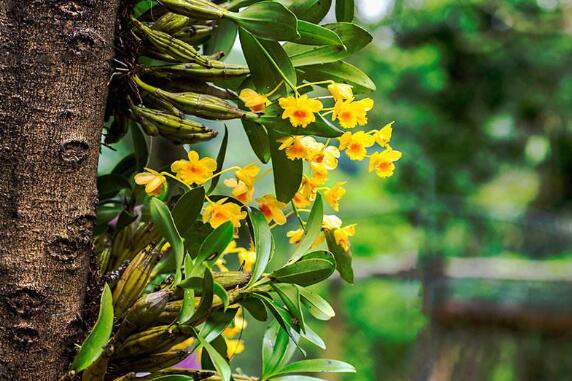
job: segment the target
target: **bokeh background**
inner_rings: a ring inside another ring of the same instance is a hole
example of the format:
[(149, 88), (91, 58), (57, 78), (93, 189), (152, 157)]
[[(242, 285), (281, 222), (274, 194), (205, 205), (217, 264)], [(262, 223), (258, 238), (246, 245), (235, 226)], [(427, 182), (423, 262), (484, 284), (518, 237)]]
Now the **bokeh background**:
[[(442, 380), (465, 381), (572, 381), (572, 184), (572, 0), (362, 0), (357, 2), (358, 19), (375, 36), (372, 45), (353, 58), (353, 62), (371, 76), (378, 89), (374, 95), (376, 107), (370, 116), (370, 127), (376, 128), (395, 120), (393, 145), (405, 154), (394, 177), (385, 181), (368, 174), (364, 165), (342, 159), (337, 176), (349, 184), (340, 215), (345, 223), (358, 223), (358, 232), (352, 243), (357, 280), (353, 286), (334, 280), (319, 290), (339, 313), (330, 323), (315, 322), (329, 349), (312, 351), (312, 355), (343, 359), (356, 365), (358, 374), (329, 376), (329, 380), (360, 381)], [(251, 321), (243, 336), (250, 351), (234, 358), (234, 365), (256, 375), (260, 366), (260, 341), (265, 325)], [(255, 159), (240, 125), (229, 124), (231, 135), (228, 163), (244, 164)], [(99, 171), (106, 172), (124, 155), (120, 146), (116, 152), (104, 148)], [(196, 146), (205, 154), (216, 154), (220, 139)], [(274, 260), (283, 261), (290, 249), (284, 239)], [(272, 190), (272, 180), (267, 177), (258, 189)], [(241, 62), (238, 48), (228, 60)], [(284, 237), (288, 226), (274, 231)], [(165, 155), (178, 155), (170, 150)]]

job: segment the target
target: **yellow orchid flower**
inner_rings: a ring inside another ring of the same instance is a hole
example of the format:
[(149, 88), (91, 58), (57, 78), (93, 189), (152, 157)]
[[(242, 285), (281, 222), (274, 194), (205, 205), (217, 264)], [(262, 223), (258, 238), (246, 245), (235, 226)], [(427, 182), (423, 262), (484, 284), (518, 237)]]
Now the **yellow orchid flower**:
[(219, 226), (228, 221), (231, 221), (234, 227), (238, 228), (242, 219), (246, 218), (247, 214), (245, 211), (242, 211), (240, 206), (234, 203), (225, 203), (229, 198), (223, 198), (214, 203), (210, 203), (203, 211), (203, 223), (209, 222), (212, 227), (216, 229)]
[(368, 170), (371, 172), (375, 170), (376, 174), (380, 177), (385, 178), (392, 176), (394, 172), (395, 168), (394, 162), (398, 160), (402, 157), (402, 152), (394, 150), (389, 146), (386, 150), (382, 152), (375, 152), (370, 158)]
[(300, 228), (295, 230), (289, 231), (287, 232), (287, 236), (289, 239), (289, 243), (292, 244), (298, 244), (301, 240), (305, 234), (304, 229)]
[(353, 95), (352, 86), (347, 84), (338, 83), (334, 83), (327, 86), (330, 93), (336, 101), (341, 100), (353, 99)]
[(369, 135), (362, 131), (359, 131), (355, 133), (348, 132), (344, 133), (340, 138), (338, 138), (340, 142), (339, 149), (345, 151), (348, 157), (352, 160), (362, 160), (366, 157), (367, 153), (366, 148), (371, 147), (375, 143), (375, 139), (373, 136)]
[(358, 125), (363, 125), (367, 124), (367, 119), (366, 115), (368, 111), (372, 109), (374, 105), (374, 101), (370, 98), (366, 98), (358, 101), (354, 101), (350, 99), (346, 100), (337, 100), (332, 115), (332, 121), (339, 119), (340, 125), (344, 128), (352, 128)]
[(224, 179), (224, 184), (230, 188), (232, 188), (232, 193), (231, 191), (232, 196), (241, 202), (246, 205), (248, 203), (252, 201), (254, 189), (253, 187), (250, 187), (241, 180), (237, 180), (236, 178)]
[(392, 124), (395, 122), (390, 122), (378, 131), (375, 132), (374, 135), (375, 140), (378, 145), (385, 148), (389, 145), (391, 139), (392, 133)]
[(252, 244), (250, 250), (243, 248), (237, 248), (237, 255), (239, 262), (243, 267), (243, 270), (247, 272), (251, 272), (253, 268), (256, 261), (256, 253)]
[(252, 187), (256, 181), (256, 177), (260, 170), (258, 166), (254, 164), (248, 164), (235, 172), (236, 178), (244, 182), (247, 186)]
[(171, 164), (171, 169), (181, 181), (188, 185), (197, 184), (201, 184), (207, 181), (213, 174), (217, 167), (216, 160), (209, 157), (199, 159), (199, 154), (195, 151), (190, 151), (188, 154), (188, 160), (178, 160)]
[(289, 119), (290, 123), (295, 127), (301, 126), (303, 128), (316, 120), (314, 113), (321, 111), (323, 107), (322, 103), (318, 100), (309, 98), (305, 93), (304, 95), (297, 97), (291, 96), (279, 99), (279, 104), (284, 110), (282, 115), (282, 119)]
[(239, 99), (244, 102), (245, 106), (249, 108), (252, 112), (263, 112), (267, 106), (271, 104), (269, 100), (266, 95), (260, 94), (254, 90), (247, 88), (241, 91), (239, 95)]
[(292, 200), (294, 204), (297, 208), (303, 208), (312, 204), (316, 197), (317, 187), (322, 184), (317, 184), (314, 180), (305, 175), (304, 174), (300, 187), (298, 191), (294, 196)]
[(356, 224), (352, 224), (345, 227), (339, 228), (334, 230), (334, 238), (337, 244), (342, 247), (345, 251), (349, 251), (350, 243), (349, 238), (355, 234), (356, 230)]
[(225, 338), (226, 343), (227, 347), (227, 354), (228, 358), (232, 358), (234, 355), (242, 353), (244, 351), (245, 347), (243, 340), (237, 339), (231, 339)]
[(226, 266), (226, 261), (224, 258), (224, 256), (220, 256), (215, 262), (214, 265), (218, 268), (220, 272), (227, 272), (229, 271), (227, 267)]
[(311, 136), (292, 136), (280, 139), (279, 138), (280, 145), (278, 150), (285, 150), (286, 155), (290, 160), (301, 159), (307, 160), (309, 161), (319, 154), (323, 147), (323, 144), (318, 142)]
[(324, 197), (330, 206), (337, 212), (339, 211), (339, 202), (343, 197), (347, 191), (342, 186), (347, 182), (338, 182), (336, 185), (324, 191)]
[(235, 317), (231, 326), (230, 325), (226, 327), (223, 331), (223, 335), (228, 338), (238, 335), (247, 327), (247, 322), (240, 314), (241, 309), (239, 309), (239, 312)]
[(141, 185), (145, 185), (145, 191), (148, 195), (152, 196), (156, 196), (161, 194), (164, 186), (166, 186), (166, 177), (155, 171), (150, 169), (146, 169), (145, 172), (139, 173), (134, 176), (134, 180), (136, 184)]
[(327, 146), (321, 150), (318, 154), (313, 157), (312, 162), (322, 164), (328, 170), (332, 170), (338, 167), (338, 160), (340, 156), (340, 152), (338, 148), (334, 146)]
[(282, 225), (286, 223), (286, 218), (282, 210), (288, 206), (285, 203), (278, 201), (274, 195), (267, 194), (260, 198), (256, 200), (259, 204), (259, 208), (265, 217), (268, 222), (275, 221), (277, 225)]

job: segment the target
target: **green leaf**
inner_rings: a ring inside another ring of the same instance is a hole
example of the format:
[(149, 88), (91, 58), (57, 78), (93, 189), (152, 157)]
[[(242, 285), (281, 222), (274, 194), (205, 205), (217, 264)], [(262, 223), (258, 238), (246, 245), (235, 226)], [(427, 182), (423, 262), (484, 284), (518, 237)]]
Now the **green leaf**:
[(305, 331), (300, 333), (302, 337), (303, 337), (310, 342), (320, 348), (324, 350), (326, 349), (326, 345), (322, 338), (314, 331), (313, 331), (309, 325), (307, 325)]
[(305, 226), (305, 234), (293, 253), (289, 262), (294, 262), (301, 258), (311, 247), (317, 237), (321, 232), (323, 217), (323, 203), (321, 195), (318, 192)]
[(335, 312), (328, 302), (321, 297), (317, 294), (301, 286), (297, 286), (301, 296), (301, 300), (308, 310), (312, 316), (320, 320), (328, 320), (335, 316)]
[(205, 195), (205, 191), (203, 187), (198, 187), (184, 193), (179, 199), (175, 205), (172, 212), (174, 223), (181, 236), (186, 240), (192, 231), (196, 228), (195, 223), (203, 206)]
[(181, 374), (172, 374), (170, 375), (165, 375), (157, 377), (152, 378), (152, 381), (193, 381), (197, 379), (195, 377)]
[(149, 158), (149, 150), (146, 138), (139, 126), (133, 125), (130, 129), (137, 166), (137, 170), (140, 171), (146, 166)]
[(229, 381), (231, 378), (231, 371), (230, 366), (223, 356), (207, 341), (199, 335), (197, 335), (197, 339), (198, 339), (201, 345), (207, 352), (216, 369), (223, 381)]
[(258, 280), (265, 270), (272, 255), (274, 248), (274, 240), (269, 226), (263, 214), (258, 209), (251, 207), (248, 212), (249, 224), (251, 229), (251, 233), (255, 246), (256, 258), (251, 277), (247, 285), (247, 287), (253, 284)]
[(224, 287), (220, 284), (218, 282), (214, 282), (214, 294), (218, 296), (221, 300), (223, 304), (224, 309), (226, 310), (229, 306), (229, 298), (228, 293)]
[(306, 360), (302, 360), (288, 364), (281, 368), (280, 370), (273, 373), (275, 375), (279, 375), (293, 373), (315, 373), (326, 372), (349, 373), (355, 373), (356, 371), (352, 365), (341, 361), (328, 359), (308, 359)]
[(285, 266), (271, 273), (270, 277), (281, 283), (291, 283), (306, 286), (318, 283), (328, 278), (334, 271), (335, 267), (330, 261), (322, 259), (303, 259), (298, 262)]
[(216, 29), (212, 32), (208, 41), (204, 45), (204, 50), (206, 55), (211, 55), (220, 51), (224, 52), (224, 57), (228, 56), (236, 40), (238, 29), (237, 25), (231, 21), (223, 19), (218, 22)]
[(301, 302), (300, 295), (298, 290), (295, 286), (287, 284), (271, 284), (272, 288), (274, 289), (292, 316), (296, 318), (302, 331), (305, 331), (305, 325), (303, 313), (301, 307)]
[(313, 24), (313, 23), (301, 20), (298, 20), (298, 29), (301, 36), (299, 40), (294, 41), (299, 44), (312, 45), (333, 45), (342, 46), (343, 43), (338, 35), (333, 31), (319, 25)]
[(211, 272), (209, 268), (205, 268), (202, 285), (200, 302), (193, 316), (189, 320), (187, 324), (192, 326), (206, 318), (208, 315), (211, 307), (213, 303), (214, 290), (213, 289), (213, 277)]
[(333, 31), (342, 39), (345, 49), (338, 46), (325, 46), (319, 47), (290, 43), (285, 43), (284, 48), (296, 68), (297, 67), (335, 62), (345, 58), (360, 50), (372, 41), (372, 36), (364, 29), (352, 23), (336, 23), (323, 26)]
[(292, 11), (298, 18), (304, 20), (315, 23), (319, 23), (326, 15), (331, 7), (332, 0), (275, 0), (282, 4)]
[(183, 263), (184, 253), (184, 243), (176, 227), (172, 216), (167, 206), (156, 197), (151, 198), (149, 203), (151, 219), (158, 228), (162, 235), (170, 244), (172, 248), (175, 262), (175, 274), (174, 285), (177, 285), (181, 280), (182, 275), (181, 272), (181, 267)]
[(339, 22), (350, 22), (354, 20), (355, 7), (354, 0), (336, 0), (336, 9), (335, 7), (336, 15), (336, 20)]
[(205, 323), (202, 327), (199, 334), (207, 341), (210, 342), (220, 335), (224, 330), (233, 320), (238, 312), (238, 308), (228, 309), (229, 310), (223, 311), (218, 310), (212, 312), (209, 317)]
[(247, 31), (240, 29), (239, 35), (244, 56), (251, 72), (251, 77), (257, 89), (262, 92), (268, 92), (272, 90), (282, 82), (289, 83), (293, 86), (297, 84), (296, 72), (283, 47), (277, 41), (263, 41), (258, 39)]
[(270, 148), (271, 152), (276, 197), (279, 201), (288, 203), (293, 197), (298, 190), (302, 181), (303, 173), (303, 163), (301, 159), (290, 160), (286, 155), (285, 150), (279, 150), (280, 143), (276, 142), (276, 135), (271, 134)]
[(264, 126), (247, 120), (243, 119), (242, 122), (243, 127), (253, 151), (261, 162), (266, 163), (270, 160), (270, 149), (268, 139), (268, 135)]
[(199, 264), (205, 261), (212, 265), (224, 251), (233, 238), (234, 229), (232, 222), (228, 221), (218, 227), (208, 235), (201, 245), (195, 262)]
[(97, 186), (99, 197), (100, 202), (110, 199), (116, 196), (121, 190), (126, 189), (131, 189), (131, 185), (127, 179), (123, 176), (116, 174), (106, 174), (108, 175), (97, 176)]
[(113, 169), (111, 173), (115, 175), (125, 176), (123, 177), (129, 178), (137, 172), (137, 168), (138, 164), (136, 155), (133, 152), (122, 159)]
[(274, 317), (279, 324), (286, 332), (290, 332), (290, 330), (298, 328), (298, 325), (293, 322), (287, 310), (275, 302), (269, 297), (264, 295), (261, 293), (253, 293), (252, 296), (257, 298), (261, 300), (265, 305)]
[(259, 321), (267, 321), (267, 313), (266, 308), (263, 302), (256, 298), (250, 297), (240, 301), (240, 303), (252, 316), (254, 318)]
[(263, 1), (252, 5), (244, 9), (239, 13), (233, 13), (227, 16), (237, 23), (241, 27), (257, 37), (277, 41), (294, 41), (300, 38), (297, 28), (297, 18), (293, 13), (281, 4), (270, 1)]
[(77, 372), (84, 370), (94, 363), (101, 355), (111, 335), (113, 327), (113, 306), (112, 295), (109, 286), (105, 283), (101, 297), (99, 314), (96, 322), (90, 333), (81, 346), (72, 364), (72, 368)]
[(263, 359), (263, 376), (269, 374), (289, 361), (292, 357), (295, 351), (296, 345), (290, 338), (288, 333), (278, 324), (274, 323), (266, 331), (263, 340), (262, 361)]
[(323, 379), (309, 376), (297, 375), (289, 376), (275, 377), (271, 379), (274, 381), (326, 381)]
[[(217, 167), (215, 173), (220, 172), (223, 168), (227, 149), (228, 141), (228, 129), (225, 124), (225, 132), (219, 151), (216, 162), (217, 162)], [(216, 187), (220, 178), (220, 174), (212, 178), (210, 186), (206, 194), (211, 194)]]
[[(180, 323), (184, 323), (191, 318), (195, 311), (195, 291), (191, 288), (187, 288), (183, 290), (183, 301), (182, 306), (179, 313), (178, 320)], [(184, 263), (185, 275), (186, 278), (190, 277), (194, 270), (194, 264), (190, 256), (187, 254), (184, 259)]]
[(332, 80), (339, 83), (345, 83), (351, 85), (355, 94), (373, 91), (377, 88), (376, 87), (372, 80), (362, 71), (356, 67), (344, 61), (338, 61), (325, 64), (303, 66), (301, 69), (304, 73), (305, 80), (312, 82), (317, 82), (325, 80)]
[(353, 283), (354, 277), (352, 266), (352, 259), (351, 252), (347, 251), (336, 243), (333, 231), (326, 231), (325, 234), (326, 240), (329, 251), (333, 254), (336, 261), (336, 267), (341, 276), (345, 281), (349, 283)]

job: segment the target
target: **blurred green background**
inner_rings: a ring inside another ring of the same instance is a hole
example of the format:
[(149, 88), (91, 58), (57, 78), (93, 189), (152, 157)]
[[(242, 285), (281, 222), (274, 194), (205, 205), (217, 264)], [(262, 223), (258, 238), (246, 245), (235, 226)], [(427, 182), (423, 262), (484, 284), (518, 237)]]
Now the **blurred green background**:
[[(395, 176), (386, 181), (368, 174), (364, 165), (344, 160), (336, 176), (348, 180), (348, 191), (340, 215), (345, 223), (358, 223), (358, 233), (351, 242), (358, 278), (353, 286), (336, 281), (320, 290), (333, 304), (339, 315), (330, 323), (315, 323), (329, 346), (325, 354), (319, 350), (312, 354), (343, 359), (354, 364), (359, 371), (356, 375), (332, 376), (330, 380), (404, 380), (505, 381), (572, 380), (572, 341), (564, 328), (552, 333), (539, 325), (524, 329), (491, 322), (484, 324), (436, 322), (423, 312), (424, 278), (441, 265), (434, 258), (478, 258), (525, 259), (554, 264), (555, 270), (569, 265), (572, 249), (572, 0), (357, 0), (358, 18), (374, 36), (374, 43), (352, 61), (370, 75), (379, 89), (374, 95), (376, 107), (369, 117), (371, 129), (395, 120), (393, 146), (404, 153)], [(233, 360), (235, 365), (255, 374), (260, 366), (260, 341), (264, 326), (252, 322), (243, 335), (250, 350)], [(227, 162), (243, 164), (254, 160), (241, 126), (230, 124), (231, 140)], [(122, 155), (122, 151), (104, 150), (99, 171), (106, 172)], [(497, 303), (510, 304), (514, 295), (495, 289), (490, 293)], [(517, 280), (509, 286), (522, 291), (525, 303), (532, 297), (527, 284)], [(216, 154), (220, 139), (197, 146), (205, 153)], [(563, 306), (571, 300), (563, 298), (547, 302), (552, 309), (556, 303), (565, 318), (571, 317)], [(283, 241), (276, 260), (283, 260), (290, 249)], [(271, 179), (266, 178), (259, 188), (273, 189)], [(550, 281), (551, 273), (543, 275), (542, 291)], [(240, 61), (240, 52), (234, 51), (229, 60)], [(527, 312), (516, 308), (516, 321)], [(275, 231), (284, 236), (289, 226)]]

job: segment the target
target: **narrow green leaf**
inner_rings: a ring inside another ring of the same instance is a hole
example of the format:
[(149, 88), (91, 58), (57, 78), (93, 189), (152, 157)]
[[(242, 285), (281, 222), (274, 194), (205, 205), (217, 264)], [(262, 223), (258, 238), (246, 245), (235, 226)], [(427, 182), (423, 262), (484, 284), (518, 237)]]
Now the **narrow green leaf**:
[(289, 83), (294, 87), (297, 83), (296, 72), (283, 47), (277, 41), (263, 41), (258, 39), (247, 31), (242, 29), (239, 32), (239, 36), (244, 55), (252, 75), (251, 77), (257, 89), (261, 92), (268, 92), (272, 90), (282, 82)]
[(113, 307), (112, 294), (108, 285), (105, 283), (100, 301), (99, 315), (95, 324), (90, 333), (81, 346), (79, 351), (75, 357), (71, 367), (77, 372), (84, 370), (94, 363), (101, 355), (111, 335), (113, 327)]
[(256, 320), (261, 321), (267, 321), (267, 313), (266, 308), (263, 302), (256, 298), (250, 297), (240, 301), (240, 303)]
[(258, 209), (251, 207), (248, 211), (249, 224), (255, 247), (256, 257), (256, 261), (253, 268), (251, 277), (247, 285), (247, 287), (256, 282), (264, 272), (272, 255), (274, 247), (274, 240), (269, 226), (263, 214)]
[(336, 15), (336, 20), (339, 22), (352, 22), (354, 18), (355, 9), (355, 5), (354, 0), (336, 0), (336, 9), (335, 7)]
[(211, 34), (210, 38), (204, 45), (204, 50), (206, 55), (211, 55), (220, 51), (224, 52), (224, 57), (228, 56), (236, 40), (238, 29), (237, 25), (230, 20), (223, 19), (217, 23), (217, 27)]
[(372, 80), (362, 71), (356, 67), (344, 61), (339, 61), (323, 64), (302, 66), (301, 69), (304, 73), (304, 79), (310, 82), (317, 82), (325, 80), (332, 80), (339, 83), (345, 83), (351, 85), (355, 94), (374, 91), (376, 87)]
[(322, 338), (314, 331), (311, 329), (310, 325), (307, 325), (305, 331), (301, 332), (301, 336), (313, 344), (320, 348), (324, 350), (326, 349), (326, 345)]
[(275, 0), (282, 4), (292, 11), (298, 18), (307, 21), (314, 23), (319, 23), (326, 15), (331, 8), (332, 0)]
[(147, 139), (141, 130), (139, 126), (134, 123), (130, 128), (134, 151), (135, 156), (137, 164), (137, 170), (140, 171), (146, 166), (149, 158), (149, 150), (147, 142)]
[(336, 243), (333, 231), (326, 231), (325, 234), (327, 244), (329, 251), (333, 254), (336, 261), (336, 267), (341, 276), (345, 281), (349, 283), (353, 283), (354, 276), (352, 266), (352, 257), (351, 252), (347, 251)]
[(335, 312), (328, 302), (321, 297), (317, 294), (303, 287), (297, 286), (300, 293), (302, 302), (306, 307), (312, 316), (320, 320), (328, 320), (335, 316)]
[(263, 359), (263, 376), (270, 374), (286, 362), (289, 361), (294, 352), (295, 345), (290, 345), (291, 339), (286, 331), (278, 324), (274, 323), (266, 330), (263, 340), (262, 361)]
[(243, 127), (253, 151), (261, 162), (266, 163), (270, 160), (270, 150), (268, 138), (268, 135), (264, 126), (247, 120), (242, 119), (242, 123)]
[(275, 377), (271, 379), (274, 381), (326, 381), (324, 380), (325, 379), (308, 376), (298, 375), (292, 375), (290, 376)]
[(99, 197), (100, 202), (106, 200), (110, 199), (116, 196), (121, 190), (126, 189), (131, 189), (131, 185), (127, 179), (123, 176), (116, 174), (106, 174), (108, 175), (97, 176), (97, 186)]
[(201, 245), (195, 262), (199, 264), (206, 260), (211, 266), (221, 255), (233, 238), (234, 228), (231, 222), (228, 221), (218, 227), (208, 235)]
[(202, 285), (200, 302), (193, 316), (189, 319), (188, 324), (192, 326), (193, 325), (207, 317), (211, 307), (213, 303), (214, 290), (213, 289), (213, 277), (209, 268), (205, 268)]
[(298, 20), (298, 29), (301, 36), (299, 40), (294, 41), (299, 44), (312, 45), (333, 45), (342, 46), (343, 44), (340, 38), (336, 33), (331, 30), (316, 24), (302, 20)]
[(223, 381), (229, 381), (231, 378), (231, 371), (230, 366), (223, 356), (212, 346), (209, 342), (199, 335), (197, 335), (197, 338), (210, 357), (216, 369)]
[(112, 170), (111, 174), (123, 176), (129, 178), (137, 172), (137, 168), (138, 164), (136, 155), (133, 152), (122, 159)]
[(275, 191), (277, 199), (282, 202), (289, 202), (294, 196), (298, 190), (302, 181), (303, 173), (303, 163), (301, 159), (290, 160), (286, 155), (284, 150), (279, 150), (280, 143), (276, 142), (277, 136), (273, 134), (271, 134), (270, 148), (271, 152), (273, 173), (274, 177)]
[(220, 335), (224, 330), (233, 320), (238, 312), (238, 308), (234, 308), (223, 311), (218, 310), (211, 313), (209, 317), (201, 329), (199, 335), (203, 337), (206, 341), (210, 342)]
[(296, 41), (300, 36), (297, 29), (297, 18), (293, 13), (281, 4), (270, 1), (263, 1), (252, 5), (242, 10), (239, 14), (234, 13), (228, 16), (242, 28), (254, 35), (261, 38), (277, 41)]
[(297, 67), (335, 62), (345, 58), (360, 50), (372, 41), (372, 36), (364, 29), (359, 26), (352, 23), (337, 23), (324, 25), (324, 27), (333, 31), (339, 36), (345, 47), (345, 49), (338, 46), (326, 46), (318, 47), (292, 43), (285, 43), (284, 48), (296, 68)]
[(302, 360), (288, 364), (280, 369), (281, 370), (275, 372), (274, 375), (279, 375), (293, 373), (317, 373), (326, 372), (349, 373), (355, 373), (356, 371), (352, 365), (341, 361), (328, 359), (308, 359), (306, 360)]
[(298, 262), (285, 266), (271, 273), (270, 277), (281, 283), (291, 283), (306, 286), (318, 283), (328, 278), (335, 271), (335, 266), (329, 261), (321, 259), (303, 259)]
[(228, 293), (224, 287), (220, 284), (218, 282), (214, 282), (214, 294), (218, 296), (221, 300), (225, 311), (228, 308), (229, 304), (229, 298)]
[[(187, 321), (191, 318), (195, 311), (195, 299), (194, 301), (195, 293), (192, 288), (185, 288), (183, 291), (183, 301), (181, 309), (179, 313), (178, 321), (181, 323), (185, 323)], [(184, 260), (185, 277), (188, 279), (193, 272), (194, 268), (194, 264), (190, 256), (186, 254)]]
[(175, 224), (170, 211), (166, 204), (155, 197), (151, 198), (149, 203), (151, 219), (158, 228), (162, 235), (171, 245), (173, 251), (175, 266), (175, 274), (174, 285), (176, 285), (182, 280), (181, 268), (184, 256), (184, 244)]
[(301, 258), (311, 247), (317, 237), (321, 232), (323, 217), (323, 204), (322, 197), (318, 192), (305, 226), (305, 234), (293, 253), (289, 262), (294, 262)]
[(184, 193), (179, 199), (175, 205), (172, 212), (174, 223), (181, 236), (186, 240), (191, 233), (196, 228), (195, 223), (203, 206), (205, 195), (205, 191), (203, 187), (198, 187)]
[(264, 303), (275, 319), (286, 332), (290, 332), (291, 329), (295, 329), (299, 328), (298, 325), (293, 322), (287, 310), (275, 302), (269, 297), (261, 294), (262, 293), (254, 293), (253, 296), (259, 299)]
[[(216, 161), (217, 163), (217, 167), (215, 172), (220, 172), (223, 168), (227, 149), (228, 141), (228, 129), (225, 124), (225, 132), (217, 157)], [(220, 178), (220, 174), (212, 178), (210, 186), (206, 194), (211, 194), (216, 187)]]
[(295, 286), (287, 284), (272, 284), (271, 286), (278, 295), (292, 316), (297, 320), (300, 327), (302, 331), (305, 331), (305, 325), (303, 313), (301, 307), (301, 302), (300, 295), (298, 290)]

